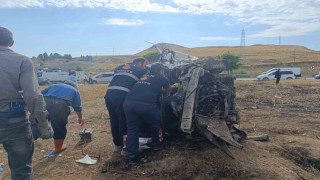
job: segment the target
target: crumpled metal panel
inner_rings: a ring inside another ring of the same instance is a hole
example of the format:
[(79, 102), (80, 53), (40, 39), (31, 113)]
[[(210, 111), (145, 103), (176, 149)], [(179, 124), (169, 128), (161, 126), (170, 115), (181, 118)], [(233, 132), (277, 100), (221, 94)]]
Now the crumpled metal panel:
[(201, 128), (204, 128), (211, 132), (212, 134), (228, 143), (229, 144), (238, 148), (242, 149), (243, 147), (243, 146), (233, 139), (229, 129), (224, 119), (214, 118), (211, 117), (197, 116), (196, 119), (197, 122)]

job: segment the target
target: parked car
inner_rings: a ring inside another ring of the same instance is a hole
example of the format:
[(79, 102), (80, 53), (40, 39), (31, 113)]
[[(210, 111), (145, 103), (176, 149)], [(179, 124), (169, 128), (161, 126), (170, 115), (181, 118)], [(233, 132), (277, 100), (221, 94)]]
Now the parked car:
[[(285, 70), (280, 70), (281, 74), (281, 80), (287, 80), (294, 79), (296, 78), (295, 74), (291, 71)], [(272, 80), (276, 79), (275, 76), (276, 71), (271, 71), (273, 72), (270, 72), (266, 74), (262, 74), (257, 77), (258, 80)]]
[(94, 81), (91, 81), (95, 84), (99, 83), (104, 84), (111, 82), (111, 81), (113, 78), (114, 72), (106, 72), (98, 74), (94, 76), (93, 76), (92, 80)]
[[(301, 77), (301, 68), (297, 67), (289, 67), (285, 68), (280, 68), (281, 71), (285, 71), (284, 70), (288, 71), (292, 71), (295, 75), (297, 77)], [(275, 71), (279, 68), (271, 68), (273, 69), (270, 69), (267, 71), (260, 74), (267, 74), (271, 72)]]
[(316, 79), (320, 79), (320, 71), (318, 74), (313, 77)]

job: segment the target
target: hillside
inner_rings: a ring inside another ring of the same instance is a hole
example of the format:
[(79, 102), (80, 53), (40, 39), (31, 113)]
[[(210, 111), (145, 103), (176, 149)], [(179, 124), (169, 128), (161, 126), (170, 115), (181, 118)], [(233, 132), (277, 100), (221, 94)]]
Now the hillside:
[(167, 49), (173, 50), (176, 51), (182, 52), (190, 48), (188, 48), (178, 45), (166, 43), (160, 43), (156, 44), (147, 49), (140, 52), (134, 55), (141, 56), (149, 52), (156, 51), (158, 51), (156, 47), (157, 46), (160, 50)]
[[(216, 57), (216, 56), (227, 52), (231, 52), (237, 55), (241, 55), (241, 63), (244, 65), (240, 68), (243, 69), (248, 73), (258, 73), (274, 67), (301, 67), (303, 72), (312, 72), (310, 66), (315, 66), (316, 68), (314, 72), (320, 71), (320, 51), (314, 51), (302, 46), (290, 45), (258, 45), (246, 46), (245, 50), (239, 46), (219, 46), (199, 47), (189, 48), (178, 45), (165, 43), (159, 43), (145, 50), (133, 55), (113, 56), (93, 56), (93, 61), (87, 62), (79, 61), (80, 58), (73, 58), (73, 61), (67, 62), (61, 59), (52, 59), (44, 63), (46, 67), (59, 67), (64, 70), (71, 69), (77, 66), (83, 67), (86, 71), (95, 72), (111, 71), (118, 65), (124, 63), (129, 62), (138, 57), (140, 57), (144, 54), (153, 51), (157, 51), (156, 46), (157, 46), (161, 49), (166, 49), (166, 48), (199, 57), (205, 57), (209, 56)], [(36, 66), (40, 66), (40, 61), (34, 58), (34, 62)]]

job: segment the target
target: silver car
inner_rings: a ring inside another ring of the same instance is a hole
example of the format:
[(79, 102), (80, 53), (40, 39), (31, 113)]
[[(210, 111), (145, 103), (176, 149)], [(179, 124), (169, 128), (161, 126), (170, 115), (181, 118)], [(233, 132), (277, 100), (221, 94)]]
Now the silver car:
[(93, 84), (97, 84), (97, 83), (101, 84), (105, 84), (111, 82), (111, 81), (113, 78), (114, 72), (106, 72), (98, 74), (94, 76), (93, 76), (92, 80)]

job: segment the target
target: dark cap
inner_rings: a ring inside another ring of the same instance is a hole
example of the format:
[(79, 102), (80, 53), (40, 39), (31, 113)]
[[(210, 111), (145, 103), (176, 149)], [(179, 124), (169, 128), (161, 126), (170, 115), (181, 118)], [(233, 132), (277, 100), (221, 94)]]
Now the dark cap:
[(144, 58), (136, 58), (138, 59), (134, 59), (133, 62), (134, 64), (138, 64), (139, 62), (143, 63), (148, 60)]
[(0, 27), (0, 45), (5, 46), (10, 46), (12, 44), (13, 40), (13, 36), (12, 32), (7, 29), (3, 27)]
[(164, 65), (163, 65), (159, 63), (155, 63), (157, 64), (153, 64), (151, 67), (150, 72), (153, 73), (159, 73), (160, 71), (165, 69)]

